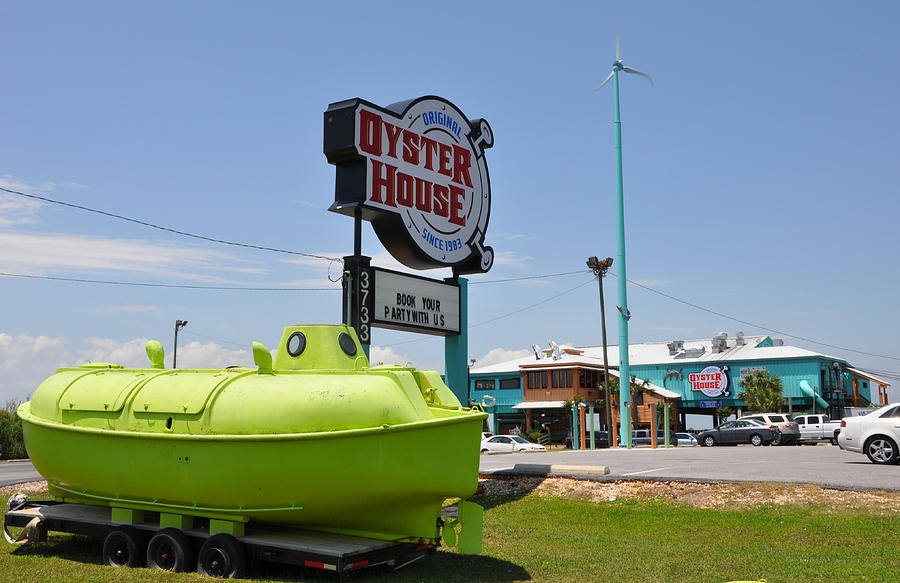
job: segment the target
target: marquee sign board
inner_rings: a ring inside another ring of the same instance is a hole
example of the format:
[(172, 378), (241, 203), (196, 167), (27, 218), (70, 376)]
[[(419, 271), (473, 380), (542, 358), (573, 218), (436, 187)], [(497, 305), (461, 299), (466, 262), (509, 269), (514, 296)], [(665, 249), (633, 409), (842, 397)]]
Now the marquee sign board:
[(453, 104), (441, 97), (427, 96), (394, 104), (384, 108), (358, 98), (331, 104), (324, 114), (324, 152), (329, 162), (336, 166), (335, 201), (328, 210), (352, 216), (360, 209), (363, 220), (369, 220), (384, 247), (401, 263), (415, 269), (452, 267), (455, 274), (487, 272), (491, 268), (494, 256), (492, 248), (483, 245), (490, 212), (490, 184), (484, 150), (494, 145), (490, 125), (483, 119), (470, 120)]
[(458, 285), (377, 268), (373, 268), (374, 274), (374, 289), (373, 326), (401, 330), (414, 331), (439, 335), (458, 334), (460, 330), (460, 301)]
[(460, 290), (459, 285), (378, 268), (365, 266), (360, 268), (360, 308), (358, 333), (362, 342), (368, 343), (372, 327), (376, 327), (438, 335), (454, 335), (460, 333)]
[(714, 366), (708, 366), (698, 373), (690, 373), (689, 380), (693, 391), (699, 391), (709, 397), (727, 396), (730, 394), (728, 390), (728, 367), (724, 366), (721, 368)]

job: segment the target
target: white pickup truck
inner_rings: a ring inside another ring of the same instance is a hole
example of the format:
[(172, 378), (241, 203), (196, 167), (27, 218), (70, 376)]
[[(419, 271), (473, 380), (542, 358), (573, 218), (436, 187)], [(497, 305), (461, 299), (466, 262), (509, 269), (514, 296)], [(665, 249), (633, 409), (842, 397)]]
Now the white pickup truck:
[(800, 441), (829, 440), (833, 445), (837, 445), (837, 436), (840, 431), (841, 424), (840, 421), (830, 421), (827, 415), (822, 414), (820, 415), (806, 415), (794, 416), (794, 420), (798, 424), (801, 434)]

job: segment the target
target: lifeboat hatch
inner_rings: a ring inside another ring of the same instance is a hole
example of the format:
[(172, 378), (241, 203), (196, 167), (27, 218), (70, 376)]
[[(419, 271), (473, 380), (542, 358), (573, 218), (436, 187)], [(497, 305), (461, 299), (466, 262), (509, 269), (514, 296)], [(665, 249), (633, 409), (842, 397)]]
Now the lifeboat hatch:
[(221, 383), (225, 382), (234, 377), (225, 375), (179, 375), (170, 371), (167, 375), (159, 375), (144, 385), (135, 397), (132, 409), (135, 413), (158, 413), (197, 414), (203, 411), (211, 394)]
[(100, 412), (118, 412), (122, 410), (128, 396), (136, 385), (146, 380), (147, 376), (142, 374), (136, 375), (132, 372), (120, 372), (112, 370), (92, 371), (79, 377), (70, 384), (61, 397), (59, 404), (60, 410)]

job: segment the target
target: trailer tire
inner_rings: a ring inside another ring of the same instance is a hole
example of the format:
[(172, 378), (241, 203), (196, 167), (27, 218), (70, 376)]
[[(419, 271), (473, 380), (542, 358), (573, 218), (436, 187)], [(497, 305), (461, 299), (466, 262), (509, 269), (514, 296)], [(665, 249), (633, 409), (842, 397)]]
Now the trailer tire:
[(165, 528), (156, 533), (151, 539), (147, 547), (147, 566), (152, 569), (175, 572), (193, 571), (193, 553), (189, 539), (180, 530), (173, 528)]
[(207, 539), (201, 548), (198, 558), (198, 572), (202, 575), (219, 578), (239, 578), (243, 576), (246, 570), (246, 556), (242, 543), (230, 535), (224, 534), (217, 534)]
[(104, 539), (102, 555), (104, 564), (115, 567), (140, 567), (144, 565), (145, 555), (145, 541), (143, 536), (135, 527), (123, 526), (109, 532)]

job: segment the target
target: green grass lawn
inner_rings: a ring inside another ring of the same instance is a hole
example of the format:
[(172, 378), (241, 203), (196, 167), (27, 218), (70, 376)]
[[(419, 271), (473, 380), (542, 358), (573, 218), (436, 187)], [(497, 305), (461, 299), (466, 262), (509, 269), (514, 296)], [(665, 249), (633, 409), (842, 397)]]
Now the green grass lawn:
[[(443, 581), (489, 582), (532, 581), (561, 582), (717, 582), (766, 579), (769, 583), (848, 582), (886, 583), (898, 580), (900, 569), (900, 516), (868, 512), (837, 510), (821, 505), (762, 506), (736, 511), (698, 509), (664, 501), (620, 499), (601, 503), (557, 497), (544, 497), (534, 494), (477, 500), (486, 507), (483, 555), (471, 557), (443, 551), (390, 575), (360, 572), (351, 579), (376, 582)], [(170, 574), (141, 569), (116, 569), (100, 565), (101, 542), (84, 537), (52, 534), (46, 544), (15, 548), (3, 541), (0, 550), (0, 582), (210, 581), (195, 574)], [(262, 581), (337, 581), (333, 575), (281, 566), (260, 565), (252, 575)]]

